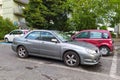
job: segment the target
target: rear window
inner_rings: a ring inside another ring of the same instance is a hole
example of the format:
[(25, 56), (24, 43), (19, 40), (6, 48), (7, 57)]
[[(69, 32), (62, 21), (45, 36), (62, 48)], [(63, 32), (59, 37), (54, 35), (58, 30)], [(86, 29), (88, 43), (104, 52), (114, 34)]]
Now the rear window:
[(104, 39), (108, 39), (109, 37), (108, 33), (103, 33), (103, 37)]

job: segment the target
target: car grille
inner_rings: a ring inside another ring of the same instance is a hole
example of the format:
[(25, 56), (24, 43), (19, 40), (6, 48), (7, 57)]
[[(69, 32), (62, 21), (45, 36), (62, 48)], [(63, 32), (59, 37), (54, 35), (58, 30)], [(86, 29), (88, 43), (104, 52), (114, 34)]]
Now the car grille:
[(100, 55), (99, 57), (95, 59), (97, 63), (100, 59)]

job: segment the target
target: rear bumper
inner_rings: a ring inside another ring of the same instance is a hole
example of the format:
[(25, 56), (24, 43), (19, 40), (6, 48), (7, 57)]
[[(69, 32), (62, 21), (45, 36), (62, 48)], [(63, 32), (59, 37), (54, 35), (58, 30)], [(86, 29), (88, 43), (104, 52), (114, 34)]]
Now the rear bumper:
[(17, 50), (17, 48), (16, 50), (17, 46), (13, 44), (11, 46), (12, 50), (16, 52)]
[(115, 48), (113, 47), (115, 46), (110, 46), (110, 51), (113, 52)]
[(110, 55), (114, 54), (115, 48), (114, 50), (109, 52)]
[(110, 46), (110, 50), (109, 54), (113, 54), (115, 49), (115, 47), (114, 46)]

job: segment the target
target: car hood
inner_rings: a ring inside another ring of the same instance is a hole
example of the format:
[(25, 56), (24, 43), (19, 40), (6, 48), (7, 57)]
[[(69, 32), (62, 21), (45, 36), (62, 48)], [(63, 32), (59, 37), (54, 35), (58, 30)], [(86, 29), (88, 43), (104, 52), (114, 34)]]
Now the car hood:
[(96, 49), (98, 48), (94, 45), (90, 43), (81, 41), (82, 42), (74, 41), (70, 41), (72, 42), (67, 42), (70, 44), (79, 46), (91, 49), (95, 50)]
[(5, 37), (9, 36), (9, 34), (7, 34), (3, 37)]

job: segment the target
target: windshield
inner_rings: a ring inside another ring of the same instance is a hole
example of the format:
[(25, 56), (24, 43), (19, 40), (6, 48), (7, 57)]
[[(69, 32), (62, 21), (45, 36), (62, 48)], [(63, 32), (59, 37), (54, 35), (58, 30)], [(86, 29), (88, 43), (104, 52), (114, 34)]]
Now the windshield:
[(66, 42), (71, 41), (71, 39), (66, 33), (58, 31), (55, 31), (55, 32), (60, 40), (62, 40), (62, 42)]

